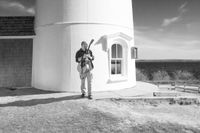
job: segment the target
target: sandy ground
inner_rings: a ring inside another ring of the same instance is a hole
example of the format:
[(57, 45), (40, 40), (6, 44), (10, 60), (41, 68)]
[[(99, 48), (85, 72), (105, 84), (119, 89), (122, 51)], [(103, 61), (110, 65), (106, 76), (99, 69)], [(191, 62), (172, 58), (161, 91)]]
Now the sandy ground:
[(70, 99), (69, 98), (51, 99), (40, 99), (25, 101), (21, 101), (5, 104), (0, 104), (0, 133), (27, 133), (31, 132), (38, 133), (82, 133), (134, 133), (200, 133), (200, 107), (198, 103), (189, 103), (189, 105), (183, 102), (169, 101), (162, 100), (162, 101), (141, 100), (127, 99), (128, 100), (118, 99), (105, 99), (95, 100), (81, 99), (77, 96)]

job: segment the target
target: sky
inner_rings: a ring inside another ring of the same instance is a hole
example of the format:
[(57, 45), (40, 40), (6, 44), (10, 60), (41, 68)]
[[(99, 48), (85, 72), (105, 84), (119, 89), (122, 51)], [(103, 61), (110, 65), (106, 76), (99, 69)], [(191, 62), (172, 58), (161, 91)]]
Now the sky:
[(200, 59), (200, 0), (133, 0), (133, 12), (134, 16), (135, 36), (135, 43), (138, 48), (139, 59)]
[[(133, 0), (133, 12), (134, 24), (135, 40), (135, 44), (138, 49), (139, 59), (200, 59), (200, 0)], [(0, 0), (0, 16), (35, 16), (35, 0)]]
[(35, 13), (35, 0), (0, 0), (0, 16), (33, 16)]

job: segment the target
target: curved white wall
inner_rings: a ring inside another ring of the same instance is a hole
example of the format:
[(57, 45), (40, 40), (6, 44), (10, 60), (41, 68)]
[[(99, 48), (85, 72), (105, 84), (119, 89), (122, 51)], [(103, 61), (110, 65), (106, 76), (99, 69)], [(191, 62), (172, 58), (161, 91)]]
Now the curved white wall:
[(110, 24), (119, 25), (131, 28), (133, 28), (133, 27), (132, 5), (131, 0), (37, 0), (37, 14), (36, 21), (37, 27), (55, 23), (59, 24), (60, 23), (95, 23)]
[(106, 42), (101, 42), (91, 46), (95, 57), (94, 63), (95, 67), (93, 71), (94, 76), (93, 83), (93, 90), (96, 91), (127, 88), (132, 87), (136, 84), (135, 77), (135, 60), (131, 59), (130, 47), (134, 46), (133, 35), (133, 26), (132, 5), (131, 0), (37, 0), (36, 23), (36, 38), (34, 38), (33, 64), (32, 85), (37, 88), (46, 90), (61, 91), (80, 91), (80, 82), (79, 75), (76, 69), (75, 55), (77, 50), (80, 48), (80, 43), (84, 40), (89, 42), (93, 37), (97, 43), (102, 36), (108, 36), (117, 33), (122, 33), (130, 36), (132, 40), (127, 41), (128, 45), (127, 62), (127, 70), (128, 78), (126, 81), (122, 82), (109, 83), (109, 70), (108, 51), (101, 50), (103, 43), (109, 43), (108, 46), (112, 43), (111, 39), (107, 39)]

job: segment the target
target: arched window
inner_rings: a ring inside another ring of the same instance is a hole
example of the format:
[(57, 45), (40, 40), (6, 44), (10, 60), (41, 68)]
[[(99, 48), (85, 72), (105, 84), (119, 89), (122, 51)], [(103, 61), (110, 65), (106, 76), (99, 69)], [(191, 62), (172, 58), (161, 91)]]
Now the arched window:
[(122, 74), (122, 68), (123, 54), (123, 49), (121, 45), (119, 44), (113, 44), (111, 48), (111, 74), (113, 75)]

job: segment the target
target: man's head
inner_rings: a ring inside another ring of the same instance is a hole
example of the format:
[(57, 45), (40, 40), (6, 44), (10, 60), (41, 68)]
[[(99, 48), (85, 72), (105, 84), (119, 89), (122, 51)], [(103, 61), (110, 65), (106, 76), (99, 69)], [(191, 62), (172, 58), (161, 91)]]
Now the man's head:
[(84, 41), (82, 41), (81, 44), (81, 48), (84, 50), (86, 50), (88, 46), (88, 44)]

